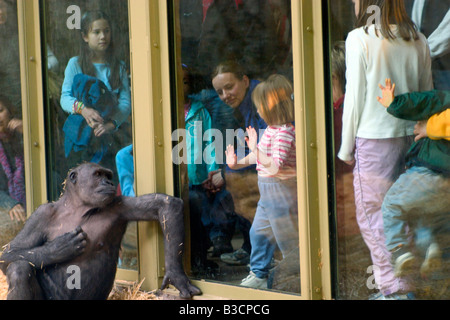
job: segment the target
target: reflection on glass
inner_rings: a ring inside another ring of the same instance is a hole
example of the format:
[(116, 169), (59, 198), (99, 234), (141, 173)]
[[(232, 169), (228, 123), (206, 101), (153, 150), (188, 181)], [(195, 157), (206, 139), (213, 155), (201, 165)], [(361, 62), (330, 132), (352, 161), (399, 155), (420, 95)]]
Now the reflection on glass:
[[(95, 162), (114, 171), (114, 180), (118, 187), (118, 193), (121, 193), (120, 174), (123, 170), (118, 170), (123, 163), (115, 161), (119, 151), (131, 144), (131, 95), (129, 67), (128, 18), (127, 1), (59, 1), (49, 0), (41, 3), (44, 8), (45, 34), (44, 38), (47, 60), (47, 128), (50, 190), (50, 200), (57, 199), (61, 192), (61, 183), (69, 169), (83, 162)], [(124, 239), (119, 263), (119, 267), (137, 269), (136, 224), (130, 225)]]
[[(448, 299), (448, 242), (449, 236), (448, 209), (449, 164), (450, 146), (443, 130), (448, 129), (448, 123), (442, 120), (448, 107), (448, 91), (433, 91), (433, 88), (448, 90), (450, 69), (448, 52), (435, 53), (448, 43), (448, 35), (438, 31), (449, 26), (450, 5), (444, 1), (402, 1), (384, 1), (384, 7), (368, 7), (380, 2), (353, 0), (354, 6), (349, 5), (349, 1), (330, 1), (331, 78), (334, 120), (336, 211), (337, 220), (338, 278), (338, 299)], [(383, 13), (389, 8), (395, 13), (396, 21)], [(411, 20), (415, 23), (419, 32), (415, 34)]]
[(196, 1), (175, 1), (180, 28), (176, 33), (180, 46), (183, 76), (184, 100), (173, 113), (174, 117), (184, 108), (184, 118), (178, 121), (178, 133), (184, 137), (174, 150), (174, 160), (184, 157), (175, 164), (187, 164), (192, 277), (213, 280), (243, 286), (300, 293), (296, 175), (294, 114), (292, 88), (292, 74), (290, 2), (285, 0), (252, 2), (240, 1)]
[(20, 231), (27, 216), (26, 195), (25, 187), (22, 112), (19, 54), (18, 37), (17, 12), (16, 2), (0, 0), (0, 40), (3, 45), (0, 48), (0, 173), (0, 247), (6, 245)]

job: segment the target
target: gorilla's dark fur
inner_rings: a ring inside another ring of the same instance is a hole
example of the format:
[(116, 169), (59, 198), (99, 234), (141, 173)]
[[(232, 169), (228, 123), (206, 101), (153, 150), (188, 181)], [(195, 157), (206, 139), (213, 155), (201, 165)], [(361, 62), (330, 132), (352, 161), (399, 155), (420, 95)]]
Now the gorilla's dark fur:
[[(129, 221), (150, 220), (159, 220), (163, 232), (165, 244), (165, 268), (166, 272), (162, 285), (163, 289), (170, 283), (180, 291), (181, 297), (188, 298), (201, 293), (199, 289), (192, 285), (183, 270), (182, 259), (184, 239), (183, 203), (181, 199), (162, 194), (149, 194), (137, 197), (128, 197), (116, 196), (116, 189), (111, 181), (112, 172), (98, 165), (91, 163), (85, 163), (68, 172), (64, 193), (58, 201), (42, 205), (30, 216), (23, 229), (5, 249), (1, 258), (0, 267), (7, 277), (9, 288), (8, 299), (106, 299), (113, 286), (121, 241)], [(80, 289), (66, 284), (71, 274), (69, 266), (76, 266), (80, 272)]]

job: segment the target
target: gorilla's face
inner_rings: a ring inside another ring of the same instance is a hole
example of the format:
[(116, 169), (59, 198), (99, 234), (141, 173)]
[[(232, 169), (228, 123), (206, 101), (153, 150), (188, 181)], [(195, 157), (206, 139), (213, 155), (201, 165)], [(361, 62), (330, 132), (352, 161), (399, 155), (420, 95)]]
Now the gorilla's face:
[(79, 199), (85, 204), (94, 207), (103, 207), (109, 204), (114, 198), (116, 193), (116, 189), (112, 181), (113, 172), (94, 163), (86, 163), (69, 172), (68, 180), (67, 184), (71, 185), (74, 193), (78, 194)]

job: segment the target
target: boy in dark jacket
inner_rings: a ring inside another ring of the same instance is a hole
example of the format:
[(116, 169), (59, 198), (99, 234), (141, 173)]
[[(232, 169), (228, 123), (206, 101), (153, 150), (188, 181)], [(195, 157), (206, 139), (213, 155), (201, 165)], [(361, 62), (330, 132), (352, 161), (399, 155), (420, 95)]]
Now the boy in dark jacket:
[[(450, 141), (446, 139), (432, 139), (426, 137), (421, 139), (417, 139), (411, 147), (406, 157), (407, 169), (392, 186), (385, 197), (382, 206), (384, 229), (387, 247), (392, 253), (395, 275), (400, 276), (406, 274), (415, 264), (415, 257), (409, 245), (408, 227), (412, 227), (418, 222), (436, 233), (436, 219), (446, 217), (450, 207)], [(432, 91), (407, 93), (394, 98), (395, 84), (391, 85), (391, 79), (386, 79), (386, 87), (380, 86), (382, 90), (382, 98), (378, 98), (379, 102), (385, 106), (390, 114), (401, 119), (416, 121), (428, 120), (433, 115), (444, 111), (450, 107), (450, 91)], [(421, 274), (427, 274), (440, 266), (442, 253), (436, 240), (432, 240), (426, 251), (425, 258), (420, 268)]]

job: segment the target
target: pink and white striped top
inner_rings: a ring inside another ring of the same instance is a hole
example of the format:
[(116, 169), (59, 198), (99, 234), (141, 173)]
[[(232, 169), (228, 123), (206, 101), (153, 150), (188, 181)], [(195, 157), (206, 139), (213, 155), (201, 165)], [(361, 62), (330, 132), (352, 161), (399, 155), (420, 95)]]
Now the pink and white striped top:
[(269, 157), (272, 157), (275, 163), (276, 168), (266, 168), (258, 160), (257, 165), (258, 175), (265, 177), (276, 177), (280, 179), (288, 179), (296, 176), (296, 152), (295, 131), (295, 127), (287, 123), (286, 125), (268, 126), (265, 130), (258, 144), (258, 149)]

